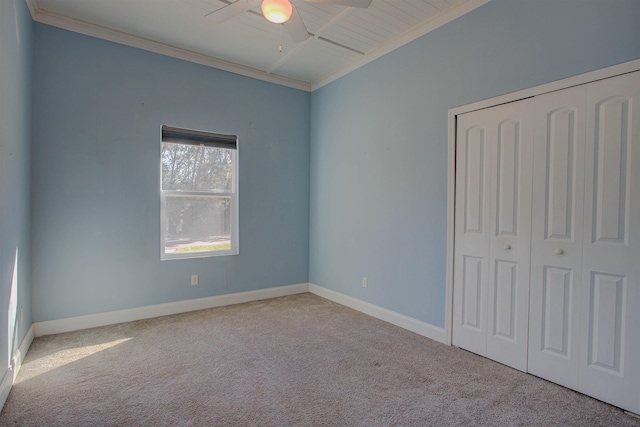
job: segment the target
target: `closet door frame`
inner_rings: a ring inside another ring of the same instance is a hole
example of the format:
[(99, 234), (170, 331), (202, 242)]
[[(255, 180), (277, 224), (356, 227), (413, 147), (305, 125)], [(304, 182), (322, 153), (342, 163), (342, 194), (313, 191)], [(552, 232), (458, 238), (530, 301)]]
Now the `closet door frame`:
[(624, 74), (640, 70), (640, 59), (624, 63), (527, 89), (454, 108), (448, 111), (448, 164), (447, 253), (446, 299), (445, 322), (445, 343), (451, 346), (453, 329), (453, 285), (455, 249), (454, 245), (455, 219), (455, 180), (456, 172), (455, 168), (456, 148), (456, 124), (458, 115), (481, 109), (486, 108), (535, 96)]

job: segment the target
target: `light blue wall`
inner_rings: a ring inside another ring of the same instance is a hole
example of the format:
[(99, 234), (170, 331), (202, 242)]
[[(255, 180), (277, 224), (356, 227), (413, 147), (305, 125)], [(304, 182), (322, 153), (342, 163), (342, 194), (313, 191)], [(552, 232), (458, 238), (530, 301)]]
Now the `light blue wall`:
[[(640, 2), (617, 0), (512, 1), (496, 0), (309, 95), (304, 93), (42, 25), (35, 24), (32, 183), (32, 269), (34, 322), (193, 298), (310, 281), (438, 326), (444, 326), (445, 298), (447, 156), (447, 109), (640, 57)], [(161, 123), (240, 135), (240, 256), (207, 259), (159, 261), (159, 128)], [(200, 274), (200, 286), (189, 286), (190, 274)], [(361, 276), (369, 277), (369, 289), (361, 288)], [(3, 275), (6, 256), (3, 245)]]
[[(338, 291), (440, 327), (445, 325), (445, 301), (447, 201), (447, 112), (450, 108), (640, 58), (640, 1), (532, 0), (495, 0), (315, 92), (311, 96), (311, 171), (310, 282)], [(361, 287), (361, 276), (368, 276), (369, 288)]]
[[(30, 90), (32, 35), (32, 22), (24, 0), (0, 0), (0, 308), (0, 383), (6, 373), (12, 356), (25, 335), (31, 323), (30, 257), (29, 236), (29, 157), (31, 138), (31, 111)], [(19, 322), (19, 307), (24, 307), (23, 323)]]
[[(32, 180), (32, 269), (34, 322), (174, 301), (308, 282), (309, 178), (309, 116), (310, 94), (43, 25), (35, 24)], [(160, 261), (159, 172), (160, 128), (162, 124), (239, 135), (239, 179), (240, 255), (200, 259)], [(200, 285), (190, 286), (190, 274), (200, 274)]]

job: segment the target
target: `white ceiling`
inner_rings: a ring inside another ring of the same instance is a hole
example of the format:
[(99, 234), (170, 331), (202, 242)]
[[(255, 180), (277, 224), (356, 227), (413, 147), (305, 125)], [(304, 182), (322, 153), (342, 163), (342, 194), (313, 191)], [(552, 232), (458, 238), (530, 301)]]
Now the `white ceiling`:
[[(305, 90), (313, 90), (438, 27), (485, 3), (490, 0), (374, 0), (369, 8), (363, 9), (292, 0), (312, 37), (295, 45), (283, 27), (265, 20), (257, 10), (240, 14), (222, 23), (215, 23), (206, 15), (232, 2), (221, 0), (26, 0), (35, 21), (157, 52), (272, 82)], [(284, 49), (278, 52), (281, 41)]]

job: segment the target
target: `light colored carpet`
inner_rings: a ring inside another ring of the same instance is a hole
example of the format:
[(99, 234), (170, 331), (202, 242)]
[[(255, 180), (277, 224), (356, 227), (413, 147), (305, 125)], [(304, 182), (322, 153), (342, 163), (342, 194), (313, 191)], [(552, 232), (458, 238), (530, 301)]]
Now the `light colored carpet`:
[(420, 426), (439, 425), (640, 426), (640, 422), (617, 408), (454, 347), (449, 347), (310, 294), (292, 296), (38, 338), (33, 343), (0, 417), (2, 426)]

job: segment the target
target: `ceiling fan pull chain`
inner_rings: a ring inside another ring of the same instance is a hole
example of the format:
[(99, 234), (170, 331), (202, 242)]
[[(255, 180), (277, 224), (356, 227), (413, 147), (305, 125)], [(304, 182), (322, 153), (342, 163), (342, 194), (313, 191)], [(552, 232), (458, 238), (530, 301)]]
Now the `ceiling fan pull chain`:
[(280, 40), (279, 48), (279, 52), (281, 53), (283, 49), (282, 40), (282, 25), (284, 24), (279, 24)]

